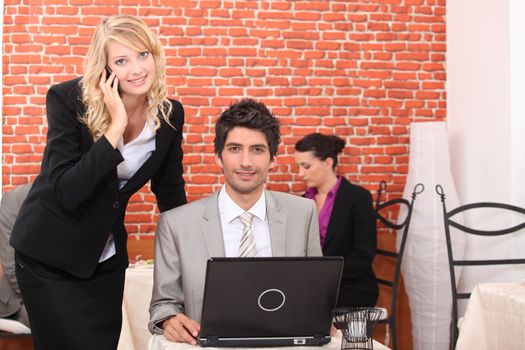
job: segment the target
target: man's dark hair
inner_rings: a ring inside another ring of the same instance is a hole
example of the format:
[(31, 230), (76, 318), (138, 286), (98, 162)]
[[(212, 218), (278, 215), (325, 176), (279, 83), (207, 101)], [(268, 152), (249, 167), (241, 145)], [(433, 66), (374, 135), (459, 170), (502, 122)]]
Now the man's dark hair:
[(220, 158), (224, 148), (225, 142), (229, 132), (236, 127), (242, 127), (262, 132), (265, 136), (269, 147), (270, 154), (270, 158), (273, 159), (277, 152), (278, 146), (280, 142), (280, 126), (279, 122), (263, 103), (250, 99), (244, 99), (234, 104), (233, 104), (221, 114), (216, 123), (215, 128), (215, 140), (214, 142), (215, 152)]

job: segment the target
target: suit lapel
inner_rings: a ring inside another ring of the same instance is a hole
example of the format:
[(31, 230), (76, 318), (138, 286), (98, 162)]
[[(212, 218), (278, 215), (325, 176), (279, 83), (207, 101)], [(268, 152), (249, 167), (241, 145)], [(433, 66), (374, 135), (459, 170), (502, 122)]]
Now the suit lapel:
[[(105, 175), (104, 181), (107, 187), (114, 198), (119, 198), (118, 179), (116, 166), (106, 177)], [(92, 148), (94, 143), (92, 138), (87, 128), (84, 124), (81, 124), (81, 145), (82, 153), (86, 153)], [(82, 111), (85, 109), (82, 107)]]
[(219, 214), (218, 203), (218, 192), (216, 192), (206, 200), (202, 221), (202, 233), (206, 242), (207, 249), (210, 257), (224, 257), (225, 255), (224, 241), (222, 232), (222, 228)]
[(269, 191), (265, 191), (266, 197), (266, 204), (270, 237), (272, 251), (272, 255), (276, 257), (281, 256), (285, 256), (286, 238), (286, 227), (287, 223), (286, 216), (282, 211), (281, 213), (282, 206), (275, 196)]
[(339, 189), (337, 193), (327, 229), (325, 240), (323, 246), (323, 250), (329, 245), (331, 241), (335, 236), (340, 227), (342, 220), (343, 216), (349, 211), (347, 206), (349, 202), (348, 181), (343, 178)]
[(111, 172), (111, 174), (105, 178), (106, 184), (107, 186), (111, 191), (115, 198), (119, 197), (118, 181), (118, 177), (117, 170), (115, 167)]

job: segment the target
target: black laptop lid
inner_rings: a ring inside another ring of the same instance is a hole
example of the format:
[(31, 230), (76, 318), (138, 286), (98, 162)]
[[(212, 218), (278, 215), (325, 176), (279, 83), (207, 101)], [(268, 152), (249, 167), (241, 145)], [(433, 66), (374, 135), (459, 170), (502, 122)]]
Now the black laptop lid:
[(305, 336), (329, 336), (332, 318), (332, 311), (336, 304), (343, 263), (342, 257), (282, 257), (280, 258), (213, 258), (208, 260), (202, 313), (200, 337), (237, 338), (288, 337)]

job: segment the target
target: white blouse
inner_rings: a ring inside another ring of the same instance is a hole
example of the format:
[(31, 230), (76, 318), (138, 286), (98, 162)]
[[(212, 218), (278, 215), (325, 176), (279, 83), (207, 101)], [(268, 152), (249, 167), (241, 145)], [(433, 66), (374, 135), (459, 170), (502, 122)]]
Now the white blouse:
[(122, 136), (117, 144), (117, 148), (125, 159), (117, 167), (117, 171), (119, 182), (119, 189), (121, 189), (127, 182), (147, 160), (155, 149), (155, 134), (153, 130), (153, 123), (148, 124), (146, 123), (141, 133), (133, 140), (124, 145)]
[[(121, 189), (146, 161), (155, 149), (155, 135), (153, 126), (153, 122), (146, 122), (142, 131), (135, 139), (125, 144), (124, 144), (122, 136), (118, 141), (117, 148), (125, 159), (117, 167), (117, 171), (119, 183), (119, 189)], [(103, 262), (116, 254), (116, 250), (114, 240), (114, 236), (111, 232), (109, 236), (101, 256), (98, 262)]]

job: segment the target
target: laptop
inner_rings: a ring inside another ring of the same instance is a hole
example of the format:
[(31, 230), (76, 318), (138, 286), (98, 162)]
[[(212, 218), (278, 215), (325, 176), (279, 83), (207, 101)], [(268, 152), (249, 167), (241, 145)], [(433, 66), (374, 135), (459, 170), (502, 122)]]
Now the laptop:
[(212, 258), (208, 260), (205, 283), (201, 327), (198, 339), (199, 344), (204, 347), (249, 347), (272, 346), (321, 346), (331, 341), (330, 333), (334, 309), (336, 305), (343, 264), (343, 257), (275, 257), (273, 258)]

